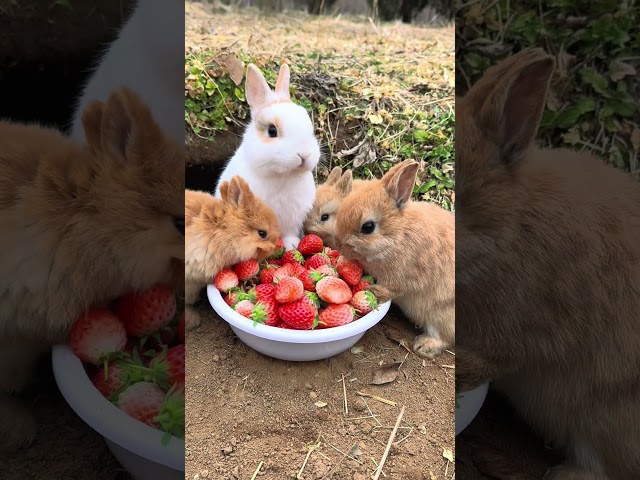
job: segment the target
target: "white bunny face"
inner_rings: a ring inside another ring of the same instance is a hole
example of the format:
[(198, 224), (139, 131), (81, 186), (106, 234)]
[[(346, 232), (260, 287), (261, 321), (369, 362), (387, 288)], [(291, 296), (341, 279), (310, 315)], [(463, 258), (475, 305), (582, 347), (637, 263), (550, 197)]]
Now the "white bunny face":
[(275, 91), (270, 88), (262, 74), (254, 65), (250, 65), (247, 73), (246, 90), (247, 100), (251, 108), (251, 122), (247, 129), (243, 143), (252, 168), (264, 176), (279, 175), (287, 173), (303, 173), (312, 171), (317, 165), (320, 158), (320, 150), (318, 142), (314, 135), (314, 128), (308, 114), (304, 108), (292, 102), (289, 95), (289, 70), (287, 65), (281, 65)]

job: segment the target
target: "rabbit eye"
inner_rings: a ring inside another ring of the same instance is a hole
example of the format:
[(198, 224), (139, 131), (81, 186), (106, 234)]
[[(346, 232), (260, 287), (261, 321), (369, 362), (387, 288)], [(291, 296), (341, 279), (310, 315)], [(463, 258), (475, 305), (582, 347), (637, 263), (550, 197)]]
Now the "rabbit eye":
[(278, 131), (275, 125), (271, 124), (268, 128), (268, 133), (269, 137), (273, 138), (277, 137), (278, 133)]
[(178, 232), (182, 234), (183, 236), (185, 233), (185, 221), (184, 217), (174, 217), (173, 220), (174, 225)]
[(375, 223), (372, 221), (368, 221), (361, 225), (361, 232), (364, 234), (371, 234), (375, 229)]
[(258, 230), (258, 233), (261, 238), (265, 239), (267, 236), (267, 232), (263, 230)]
[(323, 222), (328, 220), (329, 218), (329, 214), (327, 213), (323, 214), (322, 215), (320, 218), (321, 222), (322, 220)]

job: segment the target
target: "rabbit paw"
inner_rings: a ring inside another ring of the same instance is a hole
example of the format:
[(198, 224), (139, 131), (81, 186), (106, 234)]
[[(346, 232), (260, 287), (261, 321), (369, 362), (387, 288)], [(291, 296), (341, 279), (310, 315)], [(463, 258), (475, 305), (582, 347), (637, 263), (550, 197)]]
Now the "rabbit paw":
[(584, 471), (584, 470), (566, 465), (563, 465), (555, 467), (548, 470), (543, 477), (542, 480), (608, 480), (608, 477)]
[(37, 428), (35, 420), (32, 414), (13, 399), (0, 393), (0, 452), (13, 452), (29, 446), (36, 439)]
[(188, 330), (192, 330), (196, 328), (200, 325), (201, 319), (199, 312), (190, 306), (185, 306), (185, 328), (188, 332)]
[(296, 236), (286, 236), (283, 238), (283, 242), (286, 250), (290, 250), (297, 249), (300, 240), (301, 239)]
[(367, 287), (366, 286), (366, 290), (372, 292), (375, 296), (379, 304), (385, 303), (391, 300), (393, 295), (391, 291), (385, 287), (378, 284), (374, 284)]
[(443, 352), (446, 348), (446, 344), (441, 339), (432, 337), (427, 335), (419, 335), (414, 341), (413, 349), (416, 354), (427, 359), (431, 359)]

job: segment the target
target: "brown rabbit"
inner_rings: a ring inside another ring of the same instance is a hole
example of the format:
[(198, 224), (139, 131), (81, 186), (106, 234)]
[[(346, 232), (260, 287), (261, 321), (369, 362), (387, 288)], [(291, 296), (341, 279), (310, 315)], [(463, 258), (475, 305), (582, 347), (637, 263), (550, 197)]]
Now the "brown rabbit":
[(338, 210), (336, 225), (336, 247), (346, 256), (360, 261), (366, 271), (376, 279), (377, 285), (369, 287), (383, 302), (391, 298), (414, 323), (425, 332), (414, 341), (414, 352), (430, 359), (453, 345), (455, 337), (455, 261), (454, 215), (432, 203), (411, 201), (411, 195), (418, 169), (418, 163), (412, 160), (406, 160), (394, 166), (379, 180), (371, 180), (347, 197)]
[(170, 282), (175, 279), (176, 266), (184, 262), (184, 148), (167, 139), (137, 95), (125, 88), (113, 92), (105, 103), (94, 101), (87, 106), (83, 115), (87, 144), (83, 146), (54, 130), (36, 126), (0, 122), (0, 290), (0, 450), (17, 448), (29, 444), (35, 434), (35, 424), (30, 414), (6, 394), (23, 388), (30, 379), (35, 361), (52, 344), (65, 342), (71, 325), (90, 306), (104, 303), (129, 291), (146, 289), (159, 282)]
[(186, 329), (193, 329), (199, 325), (200, 317), (196, 310), (190, 307), (197, 299), (201, 290), (207, 283), (211, 283), (216, 274), (221, 270), (236, 263), (254, 258), (261, 260), (266, 258), (274, 252), (280, 235), (278, 220), (272, 209), (254, 195), (245, 180), (236, 175), (228, 182), (223, 182), (220, 187), (221, 198), (216, 198), (207, 193), (189, 190), (185, 190), (185, 300), (187, 305), (185, 319)]
[(589, 154), (563, 150), (540, 150), (534, 143), (554, 68), (554, 59), (539, 49), (526, 49), (489, 69), (456, 106), (457, 203), (456, 372), (458, 387), (463, 390), (492, 380), (533, 427), (567, 452), (567, 465), (549, 471), (548, 479), (593, 478), (623, 480), (640, 479), (640, 185), (629, 176)]
[(336, 166), (332, 170), (324, 183), (317, 186), (313, 206), (306, 218), (304, 224), (305, 233), (318, 235), (326, 246), (335, 249), (334, 230), (335, 232), (336, 213), (343, 200), (353, 191), (357, 190), (362, 186), (366, 184), (367, 180), (353, 179), (352, 170), (346, 170), (343, 174), (342, 167)]

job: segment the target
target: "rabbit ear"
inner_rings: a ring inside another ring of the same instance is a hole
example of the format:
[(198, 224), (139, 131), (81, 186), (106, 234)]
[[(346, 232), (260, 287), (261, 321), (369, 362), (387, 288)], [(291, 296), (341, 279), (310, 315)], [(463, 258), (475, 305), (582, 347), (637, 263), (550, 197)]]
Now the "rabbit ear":
[(219, 189), (220, 193), (220, 197), (223, 202), (227, 202), (228, 200), (228, 196), (229, 182), (225, 181), (220, 184)]
[[(149, 109), (138, 95), (126, 87), (121, 87), (111, 94), (105, 103), (102, 115), (100, 138), (102, 148), (118, 155), (124, 159), (129, 157), (130, 152), (138, 152), (153, 151), (162, 141), (162, 132), (155, 122)], [(141, 158), (146, 157), (142, 154)]]
[(87, 144), (91, 145), (100, 146), (101, 142), (101, 127), (104, 108), (104, 103), (93, 99), (85, 108), (82, 114), (82, 124)]
[(501, 161), (509, 165), (516, 163), (523, 155), (535, 137), (543, 114), (554, 68), (554, 58), (546, 54), (540, 49), (531, 49), (510, 62), (502, 77), (480, 108), (478, 124), (483, 126), (487, 134), (499, 146)]
[(275, 92), (279, 97), (289, 99), (290, 97), (289, 87), (290, 83), (290, 70), (288, 64), (282, 64), (280, 68), (279, 74), (276, 83), (275, 88)]
[(410, 199), (414, 187), (419, 164), (413, 160), (406, 160), (391, 168), (382, 178), (382, 183), (389, 196), (395, 201), (397, 208), (403, 208)]
[(227, 193), (227, 201), (232, 204), (238, 207), (246, 207), (250, 205), (248, 204), (254, 200), (254, 196), (245, 180), (239, 176), (234, 176), (229, 182)]
[(250, 64), (247, 71), (245, 87), (246, 93), (246, 98), (252, 111), (258, 109), (270, 101), (273, 93), (262, 73), (254, 64)]
[(353, 180), (352, 171), (348, 169), (337, 182), (335, 186), (338, 191), (344, 196), (350, 195), (352, 188), (352, 184)]
[(342, 168), (339, 166), (335, 166), (332, 170), (327, 178), (327, 179), (324, 184), (331, 185), (335, 184), (339, 180), (342, 175)]

